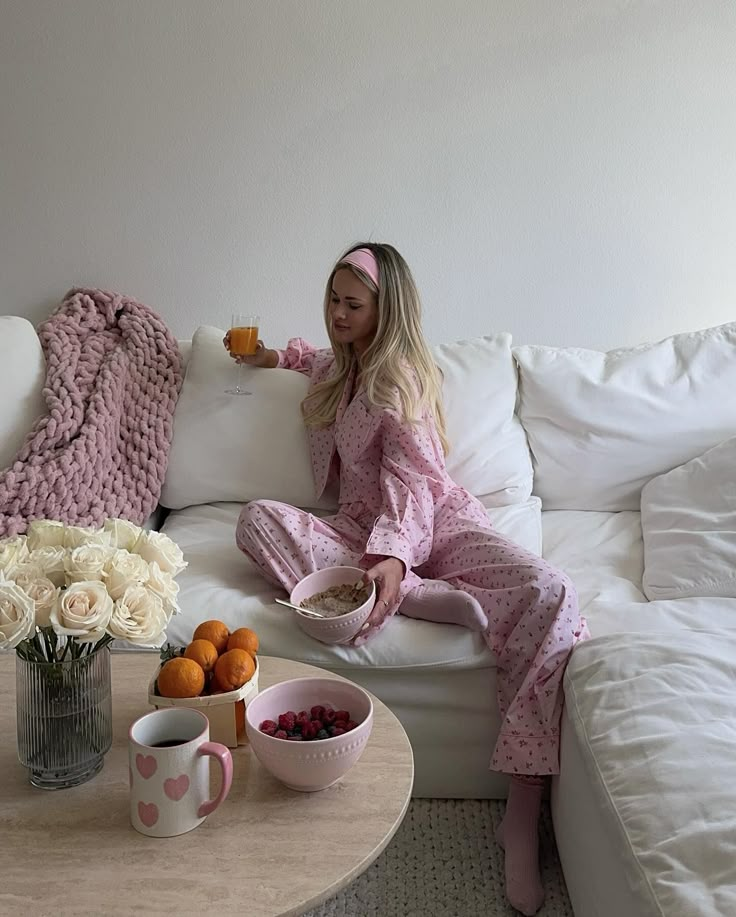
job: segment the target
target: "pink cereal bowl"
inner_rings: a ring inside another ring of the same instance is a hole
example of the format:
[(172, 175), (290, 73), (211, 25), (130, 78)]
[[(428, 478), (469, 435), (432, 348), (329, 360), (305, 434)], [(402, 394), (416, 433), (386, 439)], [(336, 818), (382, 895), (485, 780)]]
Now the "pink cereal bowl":
[[(246, 709), (246, 731), (251, 748), (261, 765), (277, 779), (290, 788), (302, 792), (313, 792), (327, 788), (345, 775), (360, 758), (371, 733), (373, 720), (373, 705), (370, 695), (360, 687), (349, 681), (320, 677), (303, 677), (285, 681), (264, 690), (251, 700)], [(260, 731), (259, 726), (265, 720), (277, 721), (279, 715), (288, 711), (298, 712), (316, 705), (331, 705), (335, 710), (346, 709), (358, 724), (353, 730), (331, 738), (306, 741), (292, 741), (268, 735)]]
[[(375, 584), (371, 583), (371, 589), (368, 599), (356, 609), (340, 616), (321, 619), (308, 617), (295, 611), (294, 615), (300, 628), (310, 636), (326, 644), (345, 644), (354, 638), (363, 627), (374, 606), (376, 598)], [(290, 596), (291, 603), (297, 605), (311, 596), (333, 586), (357, 583), (363, 576), (365, 571), (359, 568), (350, 566), (333, 566), (307, 575), (293, 589)]]

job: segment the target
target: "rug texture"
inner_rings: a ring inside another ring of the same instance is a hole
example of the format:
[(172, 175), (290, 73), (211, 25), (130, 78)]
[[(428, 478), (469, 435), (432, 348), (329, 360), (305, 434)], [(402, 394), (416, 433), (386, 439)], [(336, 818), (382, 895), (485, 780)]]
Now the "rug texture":
[[(414, 799), (411, 803), (405, 819), (388, 847), (373, 865), (347, 888), (321, 906), (308, 912), (304, 917), (520, 917), (506, 901), (504, 890), (503, 853), (493, 839), (493, 832), (502, 818), (505, 802), (495, 800), (456, 800)], [(540, 864), (547, 898), (537, 917), (574, 917), (557, 856), (548, 804), (544, 804), (541, 826)]]

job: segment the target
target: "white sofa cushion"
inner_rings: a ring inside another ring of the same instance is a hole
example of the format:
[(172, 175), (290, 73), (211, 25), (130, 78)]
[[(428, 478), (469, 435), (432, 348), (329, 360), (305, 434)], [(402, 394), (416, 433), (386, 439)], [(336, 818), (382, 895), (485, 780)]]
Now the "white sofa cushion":
[(586, 617), (593, 635), (597, 635), (598, 606), (639, 603), (644, 615), (649, 605), (642, 590), (643, 556), (640, 516), (638, 512), (623, 511), (615, 513), (571, 510), (567, 511), (544, 511), (542, 515), (544, 558), (569, 575), (576, 588), (580, 609)]
[[(166, 507), (177, 508), (204, 503), (269, 498), (304, 507), (330, 507), (329, 495), (315, 502), (314, 486), (300, 405), (309, 384), (304, 375), (284, 370), (245, 370), (250, 397), (225, 395), (224, 389), (232, 385), (235, 366), (222, 345), (224, 330), (202, 325), (193, 336), (184, 383), (175, 414), (174, 437), (161, 501)], [(499, 335), (437, 347), (435, 355), (444, 376), (444, 394), (451, 447), (447, 467), (458, 482), (480, 497), (487, 507), (525, 502), (531, 493), (532, 465), (523, 428), (514, 414), (517, 386), (510, 334)]]
[(534, 492), (542, 498), (544, 509), (638, 510), (642, 486), (653, 477), (682, 464), (736, 433), (736, 322), (701, 331), (676, 335), (659, 342), (605, 353), (585, 349), (524, 346), (513, 349), (520, 368), (520, 414), (533, 456), (535, 477)]
[(298, 373), (281, 370), (243, 370), (250, 396), (233, 396), (225, 392), (235, 381), (236, 365), (223, 346), (224, 330), (202, 325), (194, 334), (185, 377), (174, 418), (174, 434), (161, 501), (164, 506), (175, 508), (220, 501), (246, 501), (258, 498), (275, 499), (301, 506), (314, 506), (314, 489), (305, 430), (300, 411), (300, 403), (307, 391), (307, 379)]
[(732, 437), (685, 464), (649, 481), (642, 490), (641, 513), (645, 565), (643, 583), (645, 593), (650, 600), (701, 596), (736, 597), (736, 437)]
[[(495, 663), (481, 634), (451, 624), (437, 624), (399, 616), (381, 633), (361, 647), (326, 646), (306, 635), (299, 629), (290, 611), (274, 603), (274, 597), (284, 593), (264, 578), (255, 564), (235, 546), (235, 529), (241, 505), (233, 503), (217, 503), (190, 507), (169, 514), (163, 529), (181, 548), (189, 565), (177, 578), (181, 614), (172, 617), (167, 633), (170, 642), (187, 645), (198, 622), (207, 617), (217, 616), (232, 629), (246, 624), (258, 632), (263, 652), (330, 667), (337, 659), (350, 664), (380, 667), (450, 665), (465, 668), (486, 667)], [(539, 552), (541, 536), (540, 502), (533, 498), (523, 503), (488, 510), (488, 516), (498, 531), (531, 550)]]
[(733, 726), (736, 686), (733, 675), (736, 655), (736, 632), (732, 631), (688, 632), (619, 634), (582, 642), (574, 650), (565, 674), (566, 720), (572, 734), (562, 741), (569, 752), (567, 763), (582, 762), (575, 770), (585, 779), (585, 793), (597, 802), (596, 824), (578, 822), (578, 842), (593, 830), (614, 844), (616, 862), (610, 867), (626, 900), (636, 899), (636, 907), (601, 906), (580, 914), (675, 917), (723, 917), (736, 914), (736, 883), (733, 876), (736, 859), (736, 798), (733, 792), (733, 762), (736, 755), (736, 733)]
[(45, 404), (42, 393), (46, 370), (45, 361), (39, 339), (33, 325), (24, 318), (13, 316), (0, 316), (0, 390), (2, 394), (0, 401), (0, 471), (9, 466), (38, 417), (45, 412)]
[(523, 503), (532, 493), (533, 471), (525, 434), (515, 411), (517, 395), (517, 373), (511, 351), (511, 336), (505, 332), (472, 340), (440, 345), (432, 352), (444, 378), (443, 394), (448, 436), (451, 448), (447, 460), (448, 470), (456, 482), (481, 499), (486, 507)]

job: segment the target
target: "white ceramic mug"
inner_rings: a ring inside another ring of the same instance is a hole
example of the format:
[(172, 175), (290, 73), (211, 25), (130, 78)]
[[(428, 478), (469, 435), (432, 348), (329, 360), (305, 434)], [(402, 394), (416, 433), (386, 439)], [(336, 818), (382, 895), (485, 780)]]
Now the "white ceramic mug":
[[(226, 746), (209, 741), (209, 723), (205, 715), (193, 708), (173, 707), (154, 711), (141, 717), (131, 725), (129, 735), (129, 770), (131, 801), (130, 816), (133, 827), (143, 834), (154, 837), (171, 837), (185, 833), (196, 827), (225, 800), (231, 787), (233, 767), (231, 753)], [(222, 772), (220, 791), (214, 800), (209, 800), (209, 764), (212, 756), (219, 762)]]

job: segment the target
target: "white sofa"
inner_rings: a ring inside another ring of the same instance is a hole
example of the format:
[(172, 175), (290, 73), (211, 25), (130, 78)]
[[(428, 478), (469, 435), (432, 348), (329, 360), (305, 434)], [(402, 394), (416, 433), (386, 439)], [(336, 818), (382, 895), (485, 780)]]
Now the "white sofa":
[[(452, 449), (448, 462), (455, 478), (481, 498), (497, 528), (565, 570), (574, 580), (593, 638), (575, 649), (565, 680), (561, 776), (553, 783), (552, 804), (558, 847), (577, 917), (736, 914), (736, 803), (730, 781), (736, 747), (736, 578), (736, 323), (606, 354), (571, 348), (515, 346), (504, 333), (436, 348), (445, 379), (445, 396)], [(487, 769), (499, 723), (495, 700), (495, 659), (478, 635), (457, 627), (396, 617), (378, 637), (358, 649), (325, 646), (305, 636), (234, 542), (235, 522), (242, 502), (257, 498), (279, 499), (326, 513), (335, 503), (327, 497), (314, 507), (306, 442), (298, 408), (307, 380), (283, 370), (247, 372), (250, 398), (224, 395), (234, 368), (221, 346), (222, 331), (202, 326), (182, 348), (189, 363), (175, 418), (174, 441), (161, 503), (170, 509), (162, 527), (181, 547), (190, 565), (180, 577), (182, 614), (172, 620), (169, 635), (173, 642), (187, 642), (197, 622), (209, 616), (258, 631), (263, 652), (318, 664), (358, 681), (388, 704), (406, 727), (416, 755), (416, 796), (495, 797), (505, 794), (505, 780)], [(4, 456), (19, 442), (37, 402), (43, 366), (28, 323), (11, 319), (13, 346), (29, 350), (9, 381), (27, 408), (0, 420)], [(10, 339), (0, 324), (0, 351)]]

